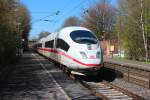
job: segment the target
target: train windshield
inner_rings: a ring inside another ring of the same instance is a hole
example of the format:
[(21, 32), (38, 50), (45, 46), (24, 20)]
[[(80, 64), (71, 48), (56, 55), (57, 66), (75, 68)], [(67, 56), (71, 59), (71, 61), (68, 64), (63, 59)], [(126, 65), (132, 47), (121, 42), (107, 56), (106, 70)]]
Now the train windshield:
[(78, 31), (74, 31), (70, 33), (70, 35), (73, 41), (77, 42), (75, 43), (86, 44), (97, 44), (97, 40), (93, 33), (89, 32), (91, 31), (80, 30), (76, 30)]

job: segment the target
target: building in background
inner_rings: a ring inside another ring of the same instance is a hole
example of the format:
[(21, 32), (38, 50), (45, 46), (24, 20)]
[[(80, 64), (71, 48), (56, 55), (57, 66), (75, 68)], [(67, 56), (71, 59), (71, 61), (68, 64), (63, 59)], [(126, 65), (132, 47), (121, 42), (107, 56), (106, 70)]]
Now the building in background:
[(100, 42), (102, 49), (103, 47), (104, 57), (106, 58), (119, 57), (124, 57), (124, 53), (122, 48), (122, 50), (120, 50), (120, 46), (118, 42), (118, 40), (114, 39), (112, 40), (105, 40)]

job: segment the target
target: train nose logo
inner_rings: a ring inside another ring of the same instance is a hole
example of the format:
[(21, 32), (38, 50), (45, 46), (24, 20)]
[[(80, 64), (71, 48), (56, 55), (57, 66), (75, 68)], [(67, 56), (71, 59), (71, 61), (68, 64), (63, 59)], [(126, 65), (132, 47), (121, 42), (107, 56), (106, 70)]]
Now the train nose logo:
[(91, 45), (87, 45), (88, 50), (92, 50), (92, 49)]

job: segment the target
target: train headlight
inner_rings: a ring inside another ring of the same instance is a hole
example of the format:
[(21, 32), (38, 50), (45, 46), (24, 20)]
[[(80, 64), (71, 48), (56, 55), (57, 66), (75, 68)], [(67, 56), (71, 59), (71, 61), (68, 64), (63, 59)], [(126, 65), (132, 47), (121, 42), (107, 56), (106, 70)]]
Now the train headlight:
[(100, 52), (97, 52), (96, 57), (96, 58), (100, 58), (101, 54), (100, 56)]
[(83, 59), (87, 59), (87, 56), (85, 52), (81, 51), (80, 53)]

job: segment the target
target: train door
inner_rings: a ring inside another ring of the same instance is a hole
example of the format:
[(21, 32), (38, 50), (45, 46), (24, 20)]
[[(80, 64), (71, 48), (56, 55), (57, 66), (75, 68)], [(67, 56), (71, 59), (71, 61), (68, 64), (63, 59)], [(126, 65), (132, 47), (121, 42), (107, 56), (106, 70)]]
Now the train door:
[(57, 48), (59, 44), (58, 45), (58, 40), (59, 34), (57, 32), (56, 35), (54, 44), (54, 48), (56, 52), (55, 55), (56, 53), (55, 58), (57, 62), (60, 62), (61, 58), (61, 55), (59, 53), (59, 49)]
[[(45, 43), (46, 42), (42, 41), (42, 49), (44, 49), (45, 47)], [(45, 51), (43, 50), (42, 50), (42, 54), (45, 55)]]
[(55, 52), (54, 54), (54, 58), (57, 62), (58, 60), (57, 47), (57, 40), (58, 36), (56, 32), (55, 34), (56, 34), (54, 38), (54, 46), (53, 47)]

